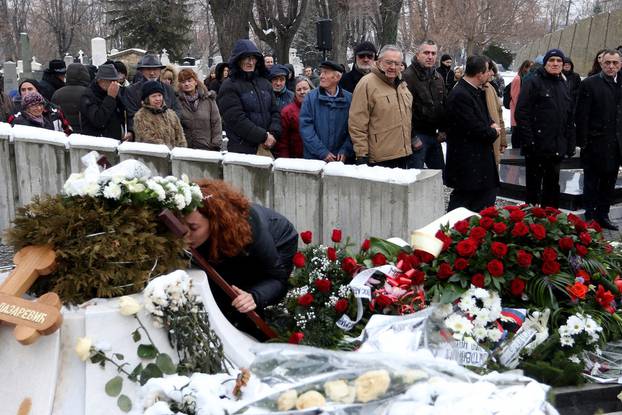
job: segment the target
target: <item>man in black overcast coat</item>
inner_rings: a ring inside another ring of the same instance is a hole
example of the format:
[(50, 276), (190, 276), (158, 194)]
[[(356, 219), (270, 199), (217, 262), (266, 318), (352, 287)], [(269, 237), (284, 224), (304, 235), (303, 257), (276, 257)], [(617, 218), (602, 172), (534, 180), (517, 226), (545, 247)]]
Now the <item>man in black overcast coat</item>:
[(461, 206), (476, 212), (495, 203), (499, 179), (494, 155), (493, 144), (500, 132), (499, 126), (492, 121), (488, 112), (482, 87), (488, 81), (490, 74), (487, 57), (481, 56), (470, 56), (467, 60), (464, 76), (451, 91), (447, 99), (447, 161), (443, 176), (445, 184), (453, 189), (449, 200), (448, 212)]
[(622, 156), (622, 105), (621, 101), (622, 89), (622, 79), (620, 79), (621, 59), (620, 52), (616, 50), (609, 50), (604, 53), (601, 64), (603, 71), (588, 78), (581, 83), (578, 95), (578, 103), (576, 111), (576, 133), (577, 143), (581, 148), (581, 158), (584, 171), (584, 179), (583, 198), (586, 220), (594, 219), (604, 228), (614, 230), (619, 228), (609, 220), (609, 210), (613, 193), (617, 179)]

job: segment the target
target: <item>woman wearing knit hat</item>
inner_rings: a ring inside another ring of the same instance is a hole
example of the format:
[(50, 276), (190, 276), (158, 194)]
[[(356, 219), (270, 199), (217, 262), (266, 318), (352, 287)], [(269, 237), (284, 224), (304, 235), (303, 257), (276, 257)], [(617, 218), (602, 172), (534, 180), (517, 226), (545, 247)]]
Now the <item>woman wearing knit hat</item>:
[(33, 92), (22, 97), (22, 110), (15, 117), (12, 122), (13, 125), (24, 125), (54, 130), (54, 126), (50, 120), (50, 119), (44, 116), (45, 105), (45, 101), (42, 95), (37, 92)]
[(143, 85), (142, 92), (142, 107), (136, 114), (134, 118), (134, 127), (135, 141), (157, 144), (165, 144), (171, 149), (175, 147), (187, 147), (187, 144), (179, 118), (174, 111), (167, 108), (164, 102), (164, 95), (165, 91), (163, 86), (160, 82), (154, 81), (148, 81)]

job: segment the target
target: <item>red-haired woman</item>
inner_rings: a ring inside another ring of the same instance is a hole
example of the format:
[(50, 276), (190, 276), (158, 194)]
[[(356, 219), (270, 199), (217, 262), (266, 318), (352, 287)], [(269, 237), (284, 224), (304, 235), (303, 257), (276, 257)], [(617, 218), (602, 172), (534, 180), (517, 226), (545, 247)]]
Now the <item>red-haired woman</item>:
[(210, 285), (214, 298), (225, 316), (241, 330), (263, 339), (263, 335), (254, 326), (251, 320), (240, 314), (255, 310), (260, 314), (266, 306), (278, 303), (287, 292), (287, 281), (293, 269), (292, 259), (297, 250), (298, 235), (293, 225), (283, 216), (272, 210), (253, 203), (226, 183), (218, 180), (197, 180), (204, 198), (203, 206), (184, 217), (190, 231), (187, 236), (187, 242), (199, 251), (203, 256), (233, 288), (239, 295), (232, 301), (216, 284)]

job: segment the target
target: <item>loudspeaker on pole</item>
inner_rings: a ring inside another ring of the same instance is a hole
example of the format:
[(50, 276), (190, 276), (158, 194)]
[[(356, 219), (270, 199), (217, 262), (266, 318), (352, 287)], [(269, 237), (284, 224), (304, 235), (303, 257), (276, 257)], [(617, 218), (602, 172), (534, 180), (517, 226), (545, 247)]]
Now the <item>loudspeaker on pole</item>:
[(316, 22), (317, 42), (317, 49), (323, 51), (332, 50), (332, 19), (322, 19)]

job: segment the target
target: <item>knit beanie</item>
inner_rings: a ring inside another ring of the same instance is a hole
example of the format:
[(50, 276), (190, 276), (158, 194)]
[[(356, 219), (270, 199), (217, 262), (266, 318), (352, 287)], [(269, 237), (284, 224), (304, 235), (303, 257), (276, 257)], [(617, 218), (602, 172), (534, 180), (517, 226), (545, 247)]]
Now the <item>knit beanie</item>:
[(22, 100), (21, 105), (23, 110), (25, 110), (32, 106), (40, 104), (44, 104), (44, 99), (40, 93), (36, 92), (32, 92), (22, 97)]
[(143, 84), (142, 93), (142, 100), (144, 101), (151, 95), (155, 93), (160, 93), (163, 95), (165, 94), (165, 90), (162, 84), (158, 81), (148, 81)]
[(564, 52), (559, 49), (552, 49), (548, 51), (547, 51), (543, 59), (543, 65), (546, 65), (547, 61), (552, 57), (558, 57), (562, 59), (563, 62), (565, 58)]
[(440, 62), (443, 62), (447, 60), (452, 60), (452, 57), (448, 54), (443, 54), (441, 57)]

